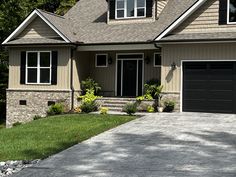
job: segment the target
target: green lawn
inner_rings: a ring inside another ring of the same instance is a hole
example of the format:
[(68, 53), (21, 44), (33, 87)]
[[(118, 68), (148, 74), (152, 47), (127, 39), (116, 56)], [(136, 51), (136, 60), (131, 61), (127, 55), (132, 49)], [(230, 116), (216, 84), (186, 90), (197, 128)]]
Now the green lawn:
[(0, 129), (0, 161), (13, 160), (23, 160), (42, 159), (61, 151), (69, 147), (87, 139), (98, 134), (122, 124), (135, 119), (135, 117), (123, 116), (101, 115), (88, 115), (82, 114), (80, 115), (68, 115), (56, 116), (48, 118), (42, 119), (23, 125), (18, 126), (11, 129)]

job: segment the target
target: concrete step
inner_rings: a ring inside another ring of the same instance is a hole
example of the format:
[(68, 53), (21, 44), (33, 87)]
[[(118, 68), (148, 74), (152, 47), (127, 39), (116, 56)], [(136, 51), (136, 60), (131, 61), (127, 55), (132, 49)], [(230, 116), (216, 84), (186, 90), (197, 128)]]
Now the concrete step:
[(122, 108), (126, 105), (124, 104), (102, 104), (103, 107), (113, 107)]

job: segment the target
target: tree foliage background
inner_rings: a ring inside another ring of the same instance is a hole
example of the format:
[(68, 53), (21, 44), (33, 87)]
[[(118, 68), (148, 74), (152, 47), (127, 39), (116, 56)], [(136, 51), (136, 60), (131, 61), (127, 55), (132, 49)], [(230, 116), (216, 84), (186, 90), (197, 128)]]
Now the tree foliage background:
[[(59, 15), (63, 15), (79, 0), (19, 0), (0, 0), (0, 43), (2, 43), (19, 25), (27, 16), (31, 12), (36, 8), (59, 14)], [(6, 50), (2, 45), (0, 48), (0, 120), (5, 119), (6, 111), (6, 90), (8, 82), (8, 54)]]

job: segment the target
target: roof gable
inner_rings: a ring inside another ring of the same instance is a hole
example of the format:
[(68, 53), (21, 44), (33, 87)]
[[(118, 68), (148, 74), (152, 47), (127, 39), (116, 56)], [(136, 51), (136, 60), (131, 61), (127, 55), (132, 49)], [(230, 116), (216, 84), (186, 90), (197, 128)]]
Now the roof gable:
[(37, 17), (44, 21), (49, 27), (52, 31), (53, 31), (59, 36), (67, 43), (68, 43), (71, 41), (57, 28), (46, 18), (45, 17), (40, 11), (36, 9), (25, 19), (11, 35), (1, 44), (6, 44), (20, 35), (27, 27), (28, 26), (34, 21)]
[(156, 37), (155, 41), (159, 41), (160, 40), (165, 36), (175, 29), (181, 24), (189, 17), (200, 7), (207, 1), (205, 0), (199, 0), (194, 3), (194, 4), (184, 11), (184, 13), (183, 13), (164, 30)]

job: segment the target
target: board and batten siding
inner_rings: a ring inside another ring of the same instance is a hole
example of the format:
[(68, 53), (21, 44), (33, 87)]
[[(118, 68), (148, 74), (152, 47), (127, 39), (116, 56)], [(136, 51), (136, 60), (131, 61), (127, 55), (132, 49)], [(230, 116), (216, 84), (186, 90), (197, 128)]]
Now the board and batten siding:
[[(222, 44), (179, 44), (167, 45), (163, 45), (162, 52), (162, 84), (164, 87), (164, 92), (173, 93), (179, 93), (181, 90), (181, 60), (216, 60), (236, 60), (236, 44), (234, 43), (226, 43)], [(171, 69), (171, 65), (174, 61), (177, 65), (177, 69), (172, 72)]]
[(187, 19), (177, 28), (171, 33), (173, 34), (192, 33), (200, 33), (219, 32), (235, 32), (236, 28), (236, 25), (219, 25), (219, 0), (207, 0), (203, 6), (202, 6)]
[(57, 33), (48, 26), (40, 17), (36, 17), (21, 33), (17, 38), (60, 38)]
[(134, 53), (144, 53), (144, 59), (149, 56), (150, 61), (147, 65), (144, 60), (144, 83), (150, 80), (151, 79), (161, 79), (161, 68), (159, 67), (154, 67), (153, 59), (155, 50), (148, 50), (146, 51), (128, 51), (104, 52), (100, 52), (103, 53), (107, 53), (109, 58), (110, 56), (112, 59), (112, 64), (108, 65), (108, 67), (103, 68), (99, 68), (95, 67), (95, 57), (96, 53), (94, 52), (91, 53), (91, 68), (90, 77), (91, 77), (102, 86), (102, 91), (107, 92), (107, 94), (112, 94), (110, 95), (114, 96), (116, 88), (115, 89), (116, 75), (116, 54)]
[[(9, 89), (24, 90), (69, 90), (70, 88), (70, 66), (71, 49), (68, 47), (54, 47), (50, 48), (50, 47), (45, 48), (39, 47), (32, 48), (32, 47), (26, 48), (28, 47), (21, 48), (17, 48), (11, 47), (13, 48), (9, 48)], [(21, 51), (58, 51), (58, 60), (57, 81), (57, 85), (30, 85), (32, 84), (26, 85), (27, 84), (21, 85), (20, 82), (20, 75), (21, 55)]]

